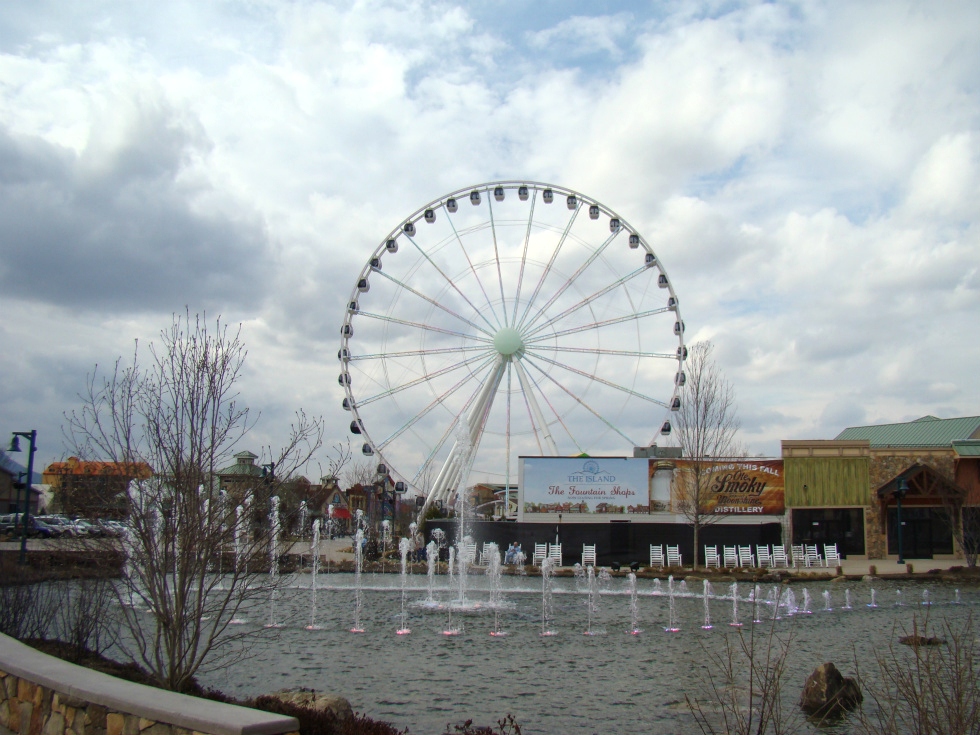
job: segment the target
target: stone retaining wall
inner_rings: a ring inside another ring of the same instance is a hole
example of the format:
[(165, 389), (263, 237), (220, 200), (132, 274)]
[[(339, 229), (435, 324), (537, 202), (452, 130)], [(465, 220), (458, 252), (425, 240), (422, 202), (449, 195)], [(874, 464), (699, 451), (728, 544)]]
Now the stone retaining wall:
[(0, 635), (0, 725), (22, 735), (298, 735), (298, 723), (295, 718), (202, 699), (129, 682), (48, 656), (7, 636)]

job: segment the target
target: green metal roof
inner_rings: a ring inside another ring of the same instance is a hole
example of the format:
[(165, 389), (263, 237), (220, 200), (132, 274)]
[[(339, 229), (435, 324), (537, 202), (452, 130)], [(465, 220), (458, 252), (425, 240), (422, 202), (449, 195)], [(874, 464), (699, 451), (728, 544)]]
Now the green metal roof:
[(868, 440), (871, 447), (948, 447), (955, 441), (959, 441), (980, 438), (980, 420), (979, 416), (947, 419), (941, 419), (934, 416), (926, 416), (911, 422), (846, 428), (835, 438), (839, 440)]
[(962, 441), (954, 441), (952, 445), (957, 455), (963, 457), (980, 457), (980, 441), (974, 440), (966, 440)]

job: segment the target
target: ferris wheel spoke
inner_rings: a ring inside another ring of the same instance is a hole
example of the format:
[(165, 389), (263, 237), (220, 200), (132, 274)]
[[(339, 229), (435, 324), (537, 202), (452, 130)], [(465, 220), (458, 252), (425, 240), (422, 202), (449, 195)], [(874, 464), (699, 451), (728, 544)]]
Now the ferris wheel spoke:
[(492, 345), (492, 339), (488, 338), (484, 338), (474, 335), (434, 326), (429, 324), (396, 318), (391, 316), (362, 311), (356, 313), (363, 317), (414, 328), (420, 330), (444, 334), (487, 344), (488, 346)]
[(622, 230), (621, 228), (610, 234), (606, 239), (579, 267), (552, 295), (547, 301), (528, 322), (524, 323), (523, 328), (526, 330), (532, 327), (542, 314), (546, 313), (547, 309), (559, 299), (565, 292), (600, 256), (616, 238)]
[(592, 303), (603, 296), (615, 290), (644, 272), (647, 268), (639, 268), (629, 274), (618, 279), (602, 289), (586, 297), (559, 314), (531, 328), (535, 320), (525, 326), (525, 338), (531, 337)]
[(564, 330), (554, 332), (540, 336), (535, 339), (524, 340), (526, 344), (530, 345), (547, 339), (579, 333), (597, 329), (615, 324), (642, 319), (646, 317), (663, 313), (670, 311), (668, 307), (660, 308), (626, 315), (612, 319), (595, 322)]
[[(529, 410), (533, 417), (532, 428), (536, 422), (541, 432), (540, 448), (543, 439), (544, 446), (551, 456), (557, 456), (559, 452), (548, 425), (534, 395), (531, 382), (522, 366), (520, 360), (514, 363), (514, 368), (517, 373)], [(539, 430), (535, 429), (536, 436)]]
[(422, 293), (384, 271), (375, 271), (380, 275), (386, 278), (393, 283), (432, 305), (438, 308), (445, 313), (455, 318), (471, 327), (475, 330), (484, 334), (492, 338), (492, 332), (476, 324), (465, 317), (455, 312), (436, 300)]
[(629, 357), (652, 358), (668, 359), (673, 361), (677, 359), (676, 353), (661, 353), (627, 350), (614, 350), (599, 348), (583, 348), (556, 346), (553, 345), (539, 348), (554, 352), (559, 352), (576, 353), (592, 355), (620, 356)]
[(542, 272), (538, 280), (531, 297), (529, 299), (521, 317), (516, 323), (523, 324), (526, 319), (532, 305), (537, 298), (565, 242), (578, 214), (581, 210), (581, 207), (575, 207), (549, 260)]
[[(407, 238), (423, 257), (447, 283), (473, 310), (477, 314), (485, 321), (491, 331), (496, 331), (497, 327), (487, 318), (483, 310), (479, 309), (459, 287), (455, 281), (445, 273), (442, 269), (418, 244), (413, 237), (407, 236)], [(449, 220), (457, 239), (462, 247), (462, 243), (450, 217)], [(469, 261), (468, 254), (466, 259)]]
[(453, 372), (467, 367), (471, 364), (477, 362), (482, 359), (487, 359), (487, 354), (472, 357), (460, 362), (451, 365), (431, 373), (428, 373), (408, 382), (383, 391), (368, 398), (356, 401), (358, 408), (369, 405), (381, 399), (386, 398), (429, 381), (434, 378), (449, 374)]
[(523, 245), (515, 299), (514, 304), (514, 322), (509, 326), (515, 326), (520, 303), (522, 289), (531, 232), (537, 196), (537, 189), (534, 189), (534, 193), (531, 199), (527, 224)]
[[(559, 368), (602, 384), (633, 397), (667, 408), (667, 403), (638, 392), (626, 387), (569, 365), (552, 359), (540, 354), (534, 354), (533, 358), (547, 363)], [(525, 353), (524, 359), (528, 360), (532, 359), (529, 354)]]
[(525, 372), (528, 381), (536, 388), (542, 399), (554, 416), (559, 425), (563, 428), (566, 434), (576, 447), (579, 454), (583, 452), (582, 444), (578, 441), (562, 417), (560, 413), (556, 410), (548, 396), (548, 394), (534, 378)]
[[(468, 374), (448, 389), (434, 399), (411, 419), (400, 427), (393, 433), (376, 445), (377, 450), (383, 449), (426, 416), (435, 408), (440, 405), (444, 405), (447, 399), (456, 394), (459, 390), (473, 379), (473, 374)], [(478, 373), (485, 369), (496, 357), (491, 355), (485, 359), (485, 362), (477, 367), (474, 372)]]
[(351, 362), (386, 359), (392, 359), (412, 357), (421, 357), (442, 354), (452, 354), (477, 351), (486, 352), (488, 348), (486, 345), (471, 345), (446, 348), (440, 348), (424, 349), (382, 353), (368, 353), (361, 355), (351, 355), (346, 359)]
[(494, 320), (498, 322), (498, 326), (495, 326), (487, 319), (482, 310), (478, 310), (481, 315), (491, 328), (492, 331), (496, 331), (500, 324), (498, 316), (490, 298), (473, 262), (451, 217), (447, 214), (447, 218), (455, 236), (457, 242), (472, 275), (476, 281), (483, 296), (490, 312), (493, 316)]
[(531, 362), (529, 364), (537, 370), (563, 392), (588, 411), (600, 421), (635, 447), (636, 443), (610, 421), (603, 416), (586, 402), (574, 394), (565, 386), (543, 369)]
[(493, 214), (493, 203), (488, 191), (487, 203), (490, 215), (490, 221), (496, 267), (498, 278), (498, 283), (500, 291), (501, 305), (503, 312), (503, 325), (509, 324), (507, 309), (507, 305), (504, 291), (503, 276), (501, 266), (501, 262), (497, 238), (496, 227)]

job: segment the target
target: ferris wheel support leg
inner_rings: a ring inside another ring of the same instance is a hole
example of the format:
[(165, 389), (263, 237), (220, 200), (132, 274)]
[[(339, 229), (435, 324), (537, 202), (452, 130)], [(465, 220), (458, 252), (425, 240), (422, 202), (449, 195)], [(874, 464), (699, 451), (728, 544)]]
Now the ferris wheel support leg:
[(546, 446), (553, 456), (558, 456), (559, 452), (556, 444), (553, 438), (532, 390), (533, 387), (524, 370), (520, 362), (515, 360), (514, 367), (517, 373), (522, 389), (536, 421), (541, 429), (542, 437)]
[(419, 514), (417, 521), (421, 522), (432, 503), (439, 501), (448, 501), (451, 493), (461, 482), (465, 482), (466, 469), (472, 464), (472, 457), (478, 449), (492, 404), (505, 370), (506, 363), (502, 358), (498, 358), (497, 364), (482, 389), (465, 420), (465, 426), (469, 436), (469, 448), (461, 446), (459, 441), (455, 442), (433, 485)]

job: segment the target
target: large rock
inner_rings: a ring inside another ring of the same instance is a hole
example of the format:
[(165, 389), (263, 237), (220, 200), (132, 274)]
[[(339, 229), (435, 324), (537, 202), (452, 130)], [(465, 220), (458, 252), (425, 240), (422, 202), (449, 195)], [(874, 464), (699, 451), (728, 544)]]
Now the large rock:
[(853, 678), (843, 676), (832, 662), (819, 665), (805, 682), (800, 701), (800, 706), (807, 714), (821, 718), (837, 716), (858, 706), (863, 700), (863, 696), (858, 685)]
[(332, 712), (340, 720), (346, 720), (353, 717), (353, 711), (349, 701), (339, 695), (325, 694), (319, 693), (312, 689), (300, 688), (301, 689), (283, 690), (277, 692), (272, 695), (282, 701), (315, 710)]

